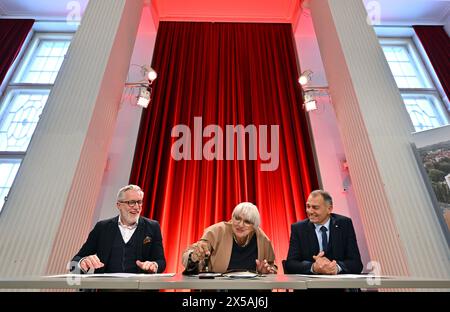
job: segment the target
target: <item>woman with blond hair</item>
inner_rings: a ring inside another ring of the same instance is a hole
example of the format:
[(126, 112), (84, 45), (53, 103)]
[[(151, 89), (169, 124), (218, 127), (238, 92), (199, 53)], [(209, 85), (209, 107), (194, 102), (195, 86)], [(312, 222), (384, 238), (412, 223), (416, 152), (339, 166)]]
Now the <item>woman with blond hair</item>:
[(187, 248), (183, 255), (182, 259), (185, 269), (184, 274), (196, 274), (200, 272), (209, 271), (220, 273), (232, 270), (247, 270), (265, 274), (272, 273), (276, 273), (277, 269), (274, 263), (275, 259), (274, 251), (270, 240), (260, 227), (260, 215), (258, 209), (254, 204), (247, 202), (242, 202), (235, 207), (232, 213), (232, 217), (230, 221), (217, 223), (205, 229), (204, 233), (201, 239)]

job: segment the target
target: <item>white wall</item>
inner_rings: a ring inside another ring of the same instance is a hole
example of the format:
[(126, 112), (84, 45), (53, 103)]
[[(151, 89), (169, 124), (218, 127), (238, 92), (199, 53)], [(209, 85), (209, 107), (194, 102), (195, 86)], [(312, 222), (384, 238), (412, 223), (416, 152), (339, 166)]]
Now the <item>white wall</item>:
[(412, 129), (410, 119), (381, 48), (373, 29), (367, 22), (365, 8), (359, 0), (348, 0), (345, 7), (339, 0), (318, 0), (311, 3), (312, 16), (324, 64), (329, 82), (343, 143), (352, 174), (354, 188), (364, 226), (371, 257), (379, 263), (382, 274), (402, 275), (426, 277), (448, 277), (450, 273), (448, 262), (449, 250), (437, 219), (431, 208), (432, 204), (420, 173), (416, 159), (410, 145)]
[(142, 8), (142, 1), (121, 1), (97, 0), (90, 3), (79, 28), (72, 41), (33, 136), (29, 147), (0, 218), (0, 234), (2, 245), (0, 249), (0, 275), (17, 277), (65, 272), (67, 263), (87, 235), (101, 184), (109, 143), (113, 133), (121, 92), (120, 87), (125, 79)]
[[(128, 184), (131, 170), (141, 115), (143, 109), (134, 105), (135, 101), (129, 94), (123, 97), (121, 106), (118, 114), (116, 127), (108, 154), (108, 162), (104, 173), (100, 195), (98, 199), (95, 213), (93, 217), (92, 226), (99, 220), (112, 217), (118, 214), (116, 206), (116, 195), (119, 188)], [(145, 6), (142, 13), (138, 32), (130, 64), (128, 82), (133, 82), (140, 81), (142, 78), (138, 65), (151, 64), (156, 35), (156, 31), (151, 12), (149, 6)]]
[[(308, 113), (310, 120), (311, 127), (319, 169), (319, 173), (324, 189), (330, 192), (333, 197), (334, 205), (333, 211), (352, 218), (354, 224), (362, 259), (364, 265), (370, 261), (367, 245), (363, 228), (351, 181), (350, 172), (352, 168), (346, 169), (343, 167), (343, 163), (346, 159), (333, 106), (331, 97), (325, 95), (317, 97), (318, 103), (318, 109)], [(311, 18), (307, 10), (301, 16), (295, 34), (296, 46), (300, 64), (301, 71), (309, 69), (313, 71), (312, 79), (307, 87), (327, 86), (328, 84), (324, 69), (316, 36), (313, 27)], [(346, 191), (343, 190), (346, 185)]]

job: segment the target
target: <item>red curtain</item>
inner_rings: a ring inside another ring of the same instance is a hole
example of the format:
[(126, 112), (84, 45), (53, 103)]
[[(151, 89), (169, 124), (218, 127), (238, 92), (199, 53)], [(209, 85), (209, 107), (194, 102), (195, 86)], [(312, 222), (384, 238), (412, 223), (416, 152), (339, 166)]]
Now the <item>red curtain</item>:
[[(291, 24), (200, 23), (188, 22), (160, 22), (154, 52), (152, 66), (159, 74), (154, 86), (151, 104), (143, 113), (130, 181), (142, 186), (146, 193), (143, 214), (160, 221), (168, 263), (167, 272), (181, 271), (181, 256), (184, 249), (190, 244), (198, 240), (206, 227), (217, 222), (230, 219), (232, 210), (238, 202), (249, 201), (258, 205), (262, 219), (261, 227), (273, 242), (278, 263), (287, 256), (290, 224), (305, 217), (304, 205), (308, 193), (318, 185), (305, 114), (302, 108), (301, 89), (297, 82), (298, 68)], [(271, 127), (279, 125), (279, 148), (270, 142), (268, 152), (279, 153), (279, 164), (273, 171), (263, 171), (261, 165), (269, 163), (258, 154), (256, 160), (250, 160), (250, 135), (246, 135), (246, 156), (244, 160), (237, 160), (235, 148), (233, 161), (223, 151), (223, 160), (208, 160), (200, 154), (200, 160), (194, 160), (194, 154), (197, 147), (207, 143), (214, 135), (207, 136), (194, 142), (196, 135), (194, 117), (202, 118), (201, 132), (209, 125), (218, 125), (223, 131), (225, 141), (226, 125), (255, 125), (258, 139), (262, 136), (261, 126), (267, 125), (267, 141), (277, 137)], [(183, 124), (191, 130), (191, 160), (175, 160), (171, 153), (172, 145), (180, 138), (171, 136), (172, 127)]]
[(8, 70), (13, 63), (17, 56), (35, 20), (21, 19), (0, 19), (0, 84), (1, 84), (8, 71)]
[(450, 99), (450, 39), (443, 26), (413, 26), (415, 31), (421, 42), (439, 79), (448, 98)]

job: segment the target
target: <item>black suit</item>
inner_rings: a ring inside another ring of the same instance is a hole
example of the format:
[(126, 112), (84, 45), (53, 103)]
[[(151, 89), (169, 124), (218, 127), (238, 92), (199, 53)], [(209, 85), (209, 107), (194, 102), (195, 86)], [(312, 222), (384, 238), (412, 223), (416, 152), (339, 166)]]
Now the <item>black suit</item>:
[[(114, 240), (116, 235), (120, 235), (120, 231), (118, 227), (118, 215), (116, 217), (98, 222), (90, 233), (87, 240), (72, 260), (78, 262), (84, 257), (91, 255), (96, 254), (100, 260), (105, 266), (99, 269), (95, 270), (95, 273), (104, 273), (110, 259), (110, 255)], [(162, 242), (162, 237), (160, 227), (158, 222), (144, 217), (139, 217), (138, 225), (133, 235), (136, 240), (136, 252), (137, 260), (143, 261), (155, 261), (158, 265), (158, 273), (165, 271), (166, 264)]]
[[(335, 260), (342, 270), (340, 274), (358, 274), (362, 272), (363, 267), (351, 218), (331, 213), (330, 230), (328, 247), (324, 255), (331, 260)], [(313, 256), (318, 254), (320, 250), (319, 243), (315, 231), (315, 225), (307, 219), (291, 225), (291, 235), (288, 256), (285, 265), (285, 273), (296, 274), (311, 274), (311, 267), (314, 261)]]

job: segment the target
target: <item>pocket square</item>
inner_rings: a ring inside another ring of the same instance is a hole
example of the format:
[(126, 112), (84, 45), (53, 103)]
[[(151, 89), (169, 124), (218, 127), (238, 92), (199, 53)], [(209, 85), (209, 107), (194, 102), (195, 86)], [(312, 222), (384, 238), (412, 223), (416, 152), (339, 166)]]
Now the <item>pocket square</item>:
[(150, 238), (152, 237), (146, 236), (144, 240), (143, 241), (144, 246), (145, 245), (150, 243), (152, 239)]

